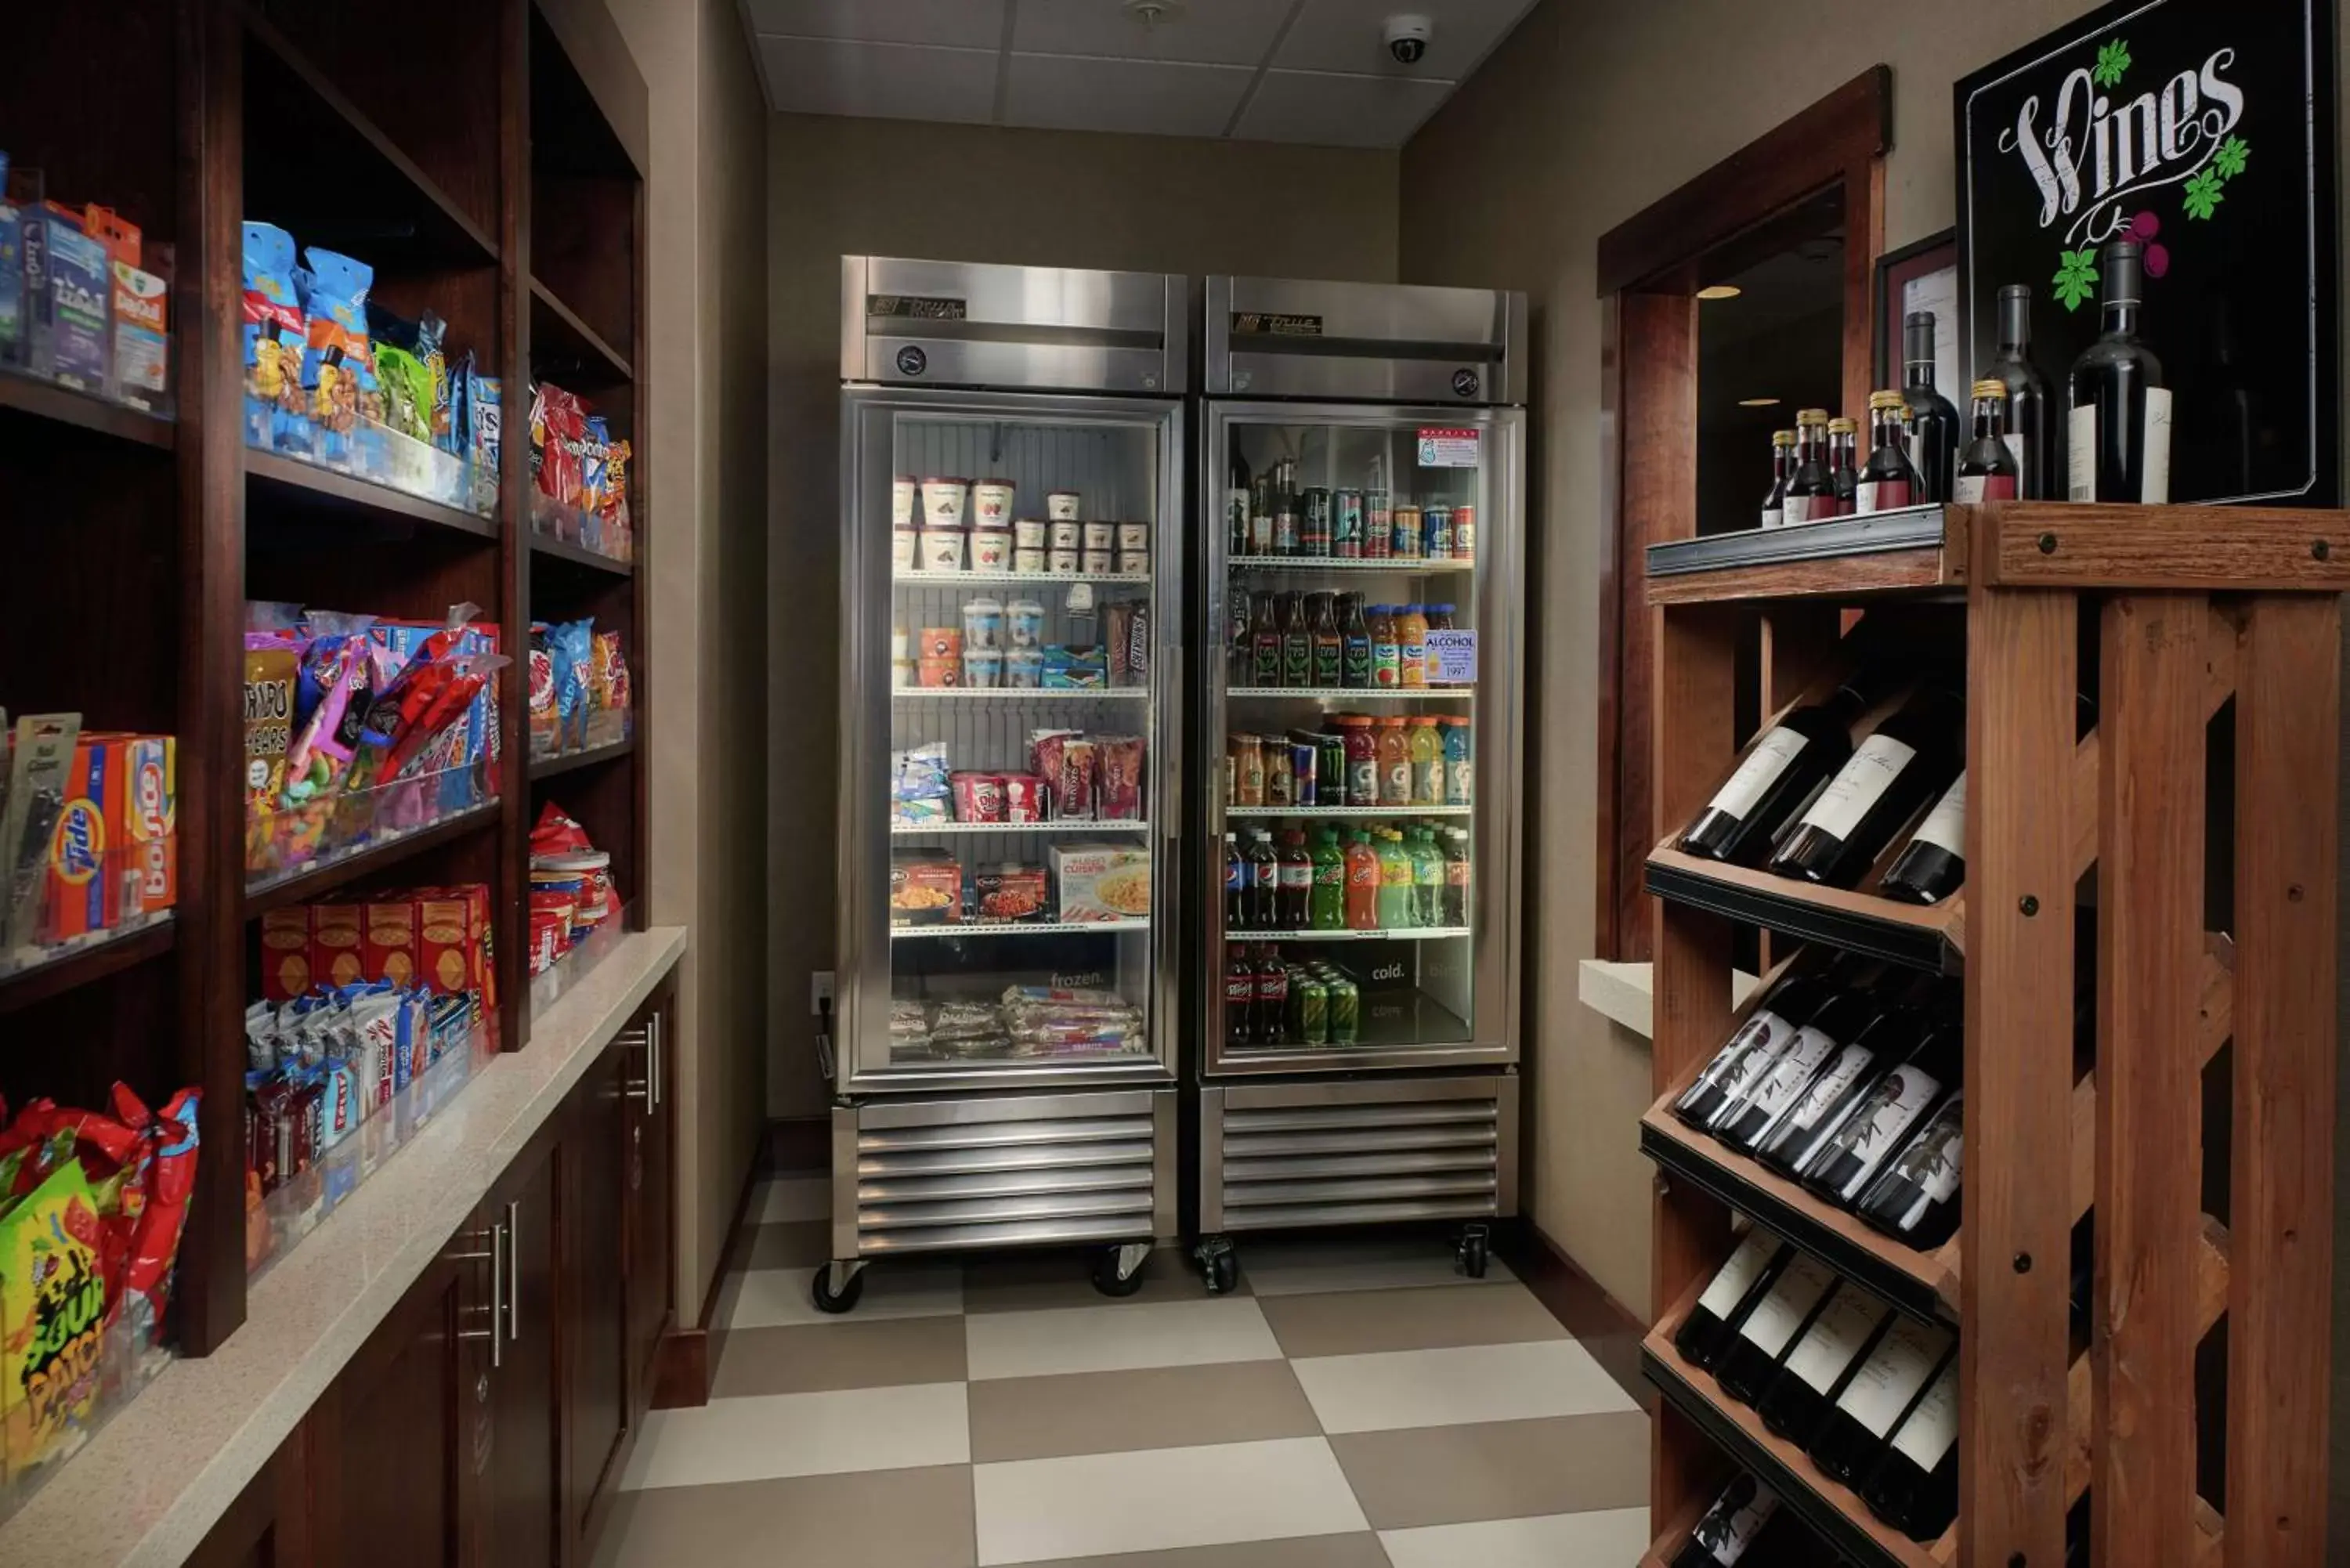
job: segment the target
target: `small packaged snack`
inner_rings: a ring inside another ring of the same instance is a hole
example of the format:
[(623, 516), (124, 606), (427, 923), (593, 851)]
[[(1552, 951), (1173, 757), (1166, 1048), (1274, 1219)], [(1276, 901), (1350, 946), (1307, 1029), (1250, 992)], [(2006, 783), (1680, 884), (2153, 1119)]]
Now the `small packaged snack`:
[(97, 1395), (107, 1295), (100, 1261), (100, 1220), (97, 1201), (80, 1160), (68, 1156), (0, 1217), (0, 1300), (6, 1314), (0, 1321), (0, 1458), (12, 1476), (54, 1457), (92, 1413)]
[(26, 311), (22, 214), (11, 191), (9, 155), (0, 150), (0, 364), (22, 364), (26, 354)]
[(243, 334), (246, 401), (245, 439), (248, 446), (308, 452), (309, 428), (302, 395), (307, 330), (295, 284), (296, 245), (290, 234), (270, 224), (247, 222), (243, 228)]
[(530, 756), (552, 757), (560, 752), (561, 733), (556, 691), (555, 658), (551, 641), (552, 629), (544, 623), (533, 623), (527, 677), (527, 727)]
[(1104, 820), (1139, 821), (1143, 818), (1145, 742), (1142, 736), (1099, 736), (1095, 738), (1100, 779), (1098, 815)]
[(366, 296), (374, 276), (371, 266), (314, 245), (307, 249), (309, 287), (306, 301), (304, 383), (311, 419), (320, 434), (320, 457), (328, 462), (350, 467), (359, 463), (359, 429), (362, 419), (380, 423), (382, 409), (366, 322)]

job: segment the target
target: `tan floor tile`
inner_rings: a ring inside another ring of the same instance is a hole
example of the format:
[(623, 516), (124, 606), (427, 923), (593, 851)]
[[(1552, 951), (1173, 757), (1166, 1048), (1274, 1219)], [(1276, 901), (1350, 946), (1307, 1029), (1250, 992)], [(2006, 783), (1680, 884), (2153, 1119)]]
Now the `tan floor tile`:
[(966, 1338), (961, 1317), (941, 1316), (899, 1319), (855, 1320), (813, 1325), (737, 1329), (728, 1333), (713, 1380), (712, 1398), (787, 1394), (962, 1381), (966, 1374)]
[(773, 1568), (782, 1563), (822, 1563), (827, 1568), (972, 1568), (976, 1559), (971, 1471), (958, 1465), (621, 1492), (615, 1502), (594, 1558), (596, 1568)]
[(1052, 1568), (1388, 1568), (1389, 1561), (1376, 1536), (1366, 1532), (1292, 1538), (1277, 1541), (1055, 1560)]
[(1316, 1436), (1321, 1428), (1286, 1363), (1259, 1361), (979, 1381), (971, 1385), (969, 1397), (972, 1459), (982, 1463)]
[(752, 1269), (812, 1268), (829, 1260), (830, 1223), (818, 1220), (754, 1225), (747, 1262), (742, 1266)]
[(1468, 1290), (1402, 1289), (1259, 1297), (1261, 1306), (1284, 1354), (1294, 1358), (1504, 1344), (1567, 1338), (1566, 1331), (1532, 1293), (1517, 1284), (1493, 1284)]
[[(1144, 1285), (1128, 1298), (1107, 1298), (1094, 1289), (1090, 1277), (1095, 1251), (1019, 1251), (972, 1258), (965, 1269), (964, 1310), (971, 1314), (1115, 1304), (1120, 1300), (1143, 1303), (1201, 1299), (1206, 1293), (1200, 1273), (1180, 1250), (1163, 1247), (1151, 1252), (1143, 1265)], [(1244, 1287), (1234, 1294), (1248, 1294)]]
[(1385, 1530), (1645, 1506), (1648, 1493), (1649, 1424), (1644, 1413), (1628, 1412), (1336, 1435), (1328, 1438), (1373, 1528)]

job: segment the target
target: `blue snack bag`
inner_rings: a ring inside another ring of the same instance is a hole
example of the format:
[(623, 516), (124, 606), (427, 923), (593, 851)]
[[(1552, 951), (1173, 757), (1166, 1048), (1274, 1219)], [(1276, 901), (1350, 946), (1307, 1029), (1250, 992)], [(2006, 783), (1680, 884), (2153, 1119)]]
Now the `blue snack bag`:
[(22, 364), (26, 351), (22, 213), (8, 194), (8, 155), (0, 151), (0, 364)]
[(307, 335), (296, 282), (296, 244), (286, 232), (266, 223), (248, 222), (243, 225), (243, 337), (245, 385), (245, 441), (251, 446), (309, 453), (311, 433), (302, 390)]
[(311, 420), (320, 433), (320, 456), (343, 466), (358, 466), (360, 421), (381, 421), (380, 391), (374, 376), (366, 306), (373, 275), (371, 266), (313, 245), (307, 249), (305, 336), (307, 351), (301, 377)]

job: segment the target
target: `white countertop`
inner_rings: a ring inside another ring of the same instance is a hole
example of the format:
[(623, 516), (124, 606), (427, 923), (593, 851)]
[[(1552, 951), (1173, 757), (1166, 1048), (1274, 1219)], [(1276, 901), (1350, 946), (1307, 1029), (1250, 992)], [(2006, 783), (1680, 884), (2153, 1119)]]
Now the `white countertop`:
[(77, 1568), (168, 1568), (184, 1562), (425, 1269), (686, 949), (686, 929), (665, 926), (629, 935), (533, 1023), (527, 1048), (489, 1062), (448, 1106), (252, 1288), (245, 1323), (210, 1357), (175, 1361), (0, 1527), (0, 1563), (72, 1564)]
[[(1579, 963), (1578, 995), (1582, 1003), (1645, 1039), (1653, 1039), (1653, 966), (1647, 962), (1624, 962), (1586, 959)], [(1740, 970), (1731, 971), (1732, 1006), (1742, 1005), (1759, 979)]]

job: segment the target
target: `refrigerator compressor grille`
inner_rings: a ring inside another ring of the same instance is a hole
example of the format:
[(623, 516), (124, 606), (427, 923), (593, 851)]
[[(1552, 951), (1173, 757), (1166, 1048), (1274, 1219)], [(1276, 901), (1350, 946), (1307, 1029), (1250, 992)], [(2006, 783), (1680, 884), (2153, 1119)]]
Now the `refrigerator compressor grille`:
[(1492, 1217), (1500, 1212), (1502, 1115), (1497, 1096), (1226, 1110), (1211, 1132), (1222, 1153), (1222, 1230), (1237, 1231), (1324, 1225)]
[(1125, 1115), (1024, 1116), (920, 1127), (860, 1126), (856, 1138), (856, 1219), (858, 1255), (967, 1249), (987, 1246), (1131, 1240), (1151, 1234), (1159, 1168), (1154, 1114), (1147, 1108)]

